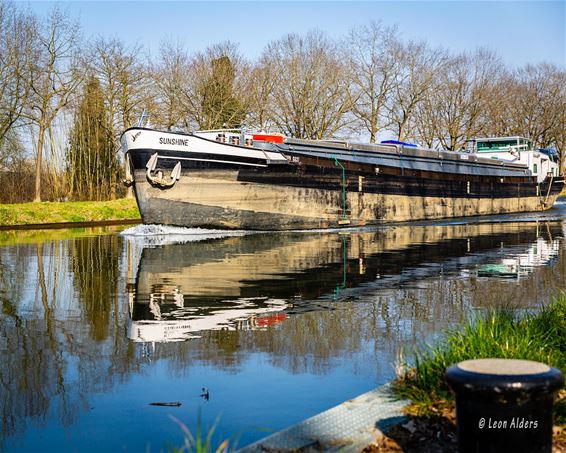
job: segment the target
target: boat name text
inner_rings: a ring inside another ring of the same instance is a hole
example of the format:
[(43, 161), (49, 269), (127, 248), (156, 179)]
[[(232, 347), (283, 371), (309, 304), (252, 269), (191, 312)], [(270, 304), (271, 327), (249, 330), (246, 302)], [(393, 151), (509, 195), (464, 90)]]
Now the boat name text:
[(189, 140), (188, 139), (174, 138), (160, 137), (159, 140), (159, 144), (166, 145), (171, 145), (188, 146), (189, 142)]

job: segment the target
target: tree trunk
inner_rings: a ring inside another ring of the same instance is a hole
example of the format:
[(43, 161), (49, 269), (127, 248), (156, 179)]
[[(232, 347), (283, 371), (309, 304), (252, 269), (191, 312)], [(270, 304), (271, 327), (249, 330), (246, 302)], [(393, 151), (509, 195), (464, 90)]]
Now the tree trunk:
[(44, 143), (45, 127), (42, 123), (39, 128), (39, 132), (37, 146), (36, 168), (35, 177), (35, 189), (34, 202), (41, 202), (41, 176), (42, 156), (42, 152)]
[(375, 143), (376, 139), (376, 135), (375, 128), (372, 126), (370, 133), (370, 137), (369, 142), (371, 143)]
[(404, 121), (399, 124), (398, 133), (397, 141), (405, 141), (405, 130), (404, 132), (406, 122)]

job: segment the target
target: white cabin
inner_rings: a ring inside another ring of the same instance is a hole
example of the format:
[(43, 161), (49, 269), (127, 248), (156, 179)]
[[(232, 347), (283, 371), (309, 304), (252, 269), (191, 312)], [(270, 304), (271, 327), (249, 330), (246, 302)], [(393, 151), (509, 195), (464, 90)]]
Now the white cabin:
[(195, 131), (193, 134), (197, 136), (222, 143), (225, 143), (233, 145), (251, 147), (257, 142), (261, 142), (284, 143), (284, 136), (279, 133), (269, 133), (263, 132), (245, 133), (239, 129), (216, 129), (214, 130), (203, 130)]
[(549, 176), (555, 177), (559, 176), (559, 167), (558, 156), (550, 150), (537, 149), (533, 149), (531, 142), (526, 138), (518, 136), (512, 136), (508, 137), (486, 138), (477, 138), (471, 141), (472, 151), (483, 157), (526, 165), (534, 177), (535, 175), (539, 184)]

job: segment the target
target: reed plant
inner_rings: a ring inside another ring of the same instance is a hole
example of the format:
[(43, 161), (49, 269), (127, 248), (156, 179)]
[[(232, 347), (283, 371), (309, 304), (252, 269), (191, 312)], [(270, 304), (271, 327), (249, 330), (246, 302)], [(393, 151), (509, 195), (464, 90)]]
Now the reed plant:
[[(566, 372), (566, 296), (562, 296), (535, 312), (519, 314), (516, 310), (502, 309), (490, 311), (483, 316), (469, 321), (463, 326), (449, 330), (440, 342), (422, 349), (415, 353), (413, 362), (401, 364), (399, 374), (393, 385), (393, 389), (398, 396), (412, 401), (409, 411), (415, 415), (426, 416), (438, 415), (452, 405), (452, 396), (445, 382), (444, 374), (447, 367), (464, 360), (486, 358), (507, 358), (532, 360), (545, 363)], [(566, 399), (562, 393), (555, 407), (557, 422), (563, 425), (566, 421)]]
[(218, 422), (218, 418), (213, 425), (209, 427), (203, 427), (201, 414), (199, 413), (197, 420), (197, 424), (194, 435), (187, 426), (175, 417), (171, 417), (179, 426), (183, 433), (184, 441), (182, 446), (170, 450), (171, 453), (228, 453), (230, 445), (228, 440), (224, 440), (217, 445), (214, 445), (213, 436)]

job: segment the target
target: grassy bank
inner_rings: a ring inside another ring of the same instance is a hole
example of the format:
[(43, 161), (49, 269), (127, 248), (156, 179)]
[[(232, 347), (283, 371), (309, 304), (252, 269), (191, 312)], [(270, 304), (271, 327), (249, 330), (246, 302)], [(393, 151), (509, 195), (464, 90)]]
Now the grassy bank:
[[(519, 317), (509, 311), (494, 311), (481, 318), (449, 332), (441, 342), (416, 354), (414, 366), (403, 365), (401, 375), (394, 384), (394, 390), (400, 397), (409, 399), (413, 402), (408, 409), (409, 413), (419, 416), (429, 417), (441, 414), (453, 405), (453, 398), (444, 380), (444, 373), (448, 366), (464, 360), (490, 357), (524, 359), (542, 362), (566, 372), (566, 297), (562, 297), (536, 313)], [(563, 391), (556, 407), (556, 423), (563, 426), (566, 422), (566, 399)]]
[(12, 226), (40, 224), (89, 222), (139, 219), (140, 215), (134, 199), (119, 199), (110, 201), (96, 202), (49, 202), (14, 204), (6, 204), (0, 205), (0, 226)]

